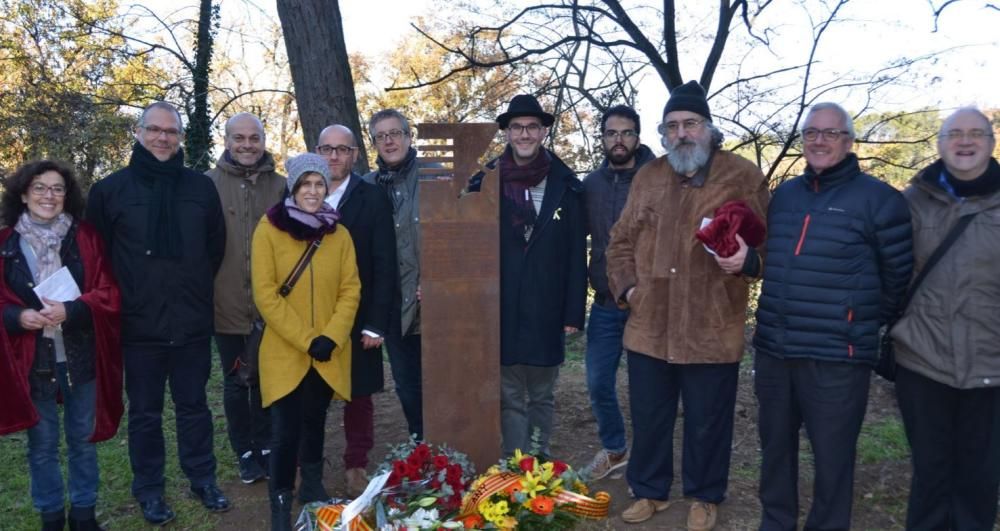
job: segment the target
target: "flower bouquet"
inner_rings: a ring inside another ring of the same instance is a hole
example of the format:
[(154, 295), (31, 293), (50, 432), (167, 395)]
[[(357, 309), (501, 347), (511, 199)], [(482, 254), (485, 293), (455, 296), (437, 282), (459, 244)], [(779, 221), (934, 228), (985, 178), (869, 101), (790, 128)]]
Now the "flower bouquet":
[(492, 467), (474, 482), (463, 500), (461, 516), (458, 520), (468, 529), (481, 529), (509, 531), (549, 531), (571, 529), (581, 517), (598, 519), (607, 517), (611, 496), (601, 491), (593, 498), (587, 497), (588, 489), (578, 474), (565, 463), (558, 460), (543, 462), (535, 456), (522, 454), (518, 449), (513, 456)]
[(391, 449), (376, 475), (389, 473), (385, 486), (373, 502), (376, 529), (437, 529), (441, 527), (462, 529), (457, 524), (445, 525), (459, 512), (464, 494), (475, 476), (473, 466), (466, 455), (448, 447), (419, 443), (412, 439)]

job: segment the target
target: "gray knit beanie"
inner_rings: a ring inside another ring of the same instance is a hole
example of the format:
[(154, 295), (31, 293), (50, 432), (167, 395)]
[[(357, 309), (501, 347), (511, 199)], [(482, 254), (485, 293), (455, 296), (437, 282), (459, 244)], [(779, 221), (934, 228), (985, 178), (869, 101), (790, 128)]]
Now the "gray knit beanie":
[(304, 175), (312, 172), (320, 174), (323, 178), (327, 187), (328, 192), (331, 191), (331, 175), (325, 158), (319, 155), (311, 153), (306, 153), (289, 158), (285, 164), (287, 174), (287, 180), (286, 185), (289, 192), (292, 193), (300, 178)]

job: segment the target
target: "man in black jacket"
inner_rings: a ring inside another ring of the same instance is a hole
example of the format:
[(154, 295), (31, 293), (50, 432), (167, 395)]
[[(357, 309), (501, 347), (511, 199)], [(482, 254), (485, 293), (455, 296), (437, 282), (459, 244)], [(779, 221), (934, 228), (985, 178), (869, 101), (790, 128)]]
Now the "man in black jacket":
[(205, 387), (211, 371), (210, 339), (213, 333), (213, 282), (225, 251), (225, 226), (219, 197), (209, 177), (183, 166), (181, 117), (176, 109), (163, 101), (147, 106), (134, 133), (136, 140), (128, 166), (94, 184), (90, 191), (86, 218), (96, 227), (107, 245), (122, 297), (121, 325), (126, 389), (128, 400), (128, 445), (133, 476), (132, 491), (149, 523), (163, 524), (176, 516), (164, 499), (164, 444), (162, 421), (165, 386), (169, 382), (176, 413), (176, 430), (181, 468), (190, 481), (190, 491), (209, 511), (228, 511), (230, 503), (216, 485), (216, 462), (213, 450), (213, 420), (206, 401)]
[(616, 377), (623, 351), (622, 341), (628, 310), (619, 309), (608, 285), (605, 255), (611, 228), (620, 216), (626, 201), (633, 176), (643, 164), (655, 158), (650, 149), (638, 141), (641, 128), (639, 116), (634, 109), (626, 105), (618, 105), (608, 109), (602, 117), (601, 130), (605, 159), (598, 168), (583, 179), (588, 234), (592, 235), (589, 271), (590, 283), (595, 293), (587, 327), (586, 365), (588, 391), (602, 446), (593, 459), (583, 470), (591, 480), (601, 479), (614, 470), (626, 466), (629, 461), (624, 421), (617, 398)]
[(352, 332), (352, 397), (344, 406), (344, 427), (346, 446), (344, 455), (345, 479), (348, 495), (353, 498), (361, 494), (367, 485), (368, 453), (374, 446), (374, 414), (372, 394), (383, 389), (382, 345), (387, 334), (394, 301), (398, 300), (395, 232), (393, 226), (392, 207), (386, 195), (376, 185), (365, 182), (351, 170), (358, 157), (357, 138), (350, 129), (342, 125), (330, 125), (321, 132), (315, 151), (327, 159), (334, 188), (327, 200), (341, 215), (340, 221), (348, 230), (354, 243), (361, 286), (361, 299)]
[(586, 296), (586, 259), (582, 185), (573, 172), (553, 153), (541, 146), (555, 117), (544, 111), (532, 95), (518, 95), (511, 101), (507, 111), (496, 118), (509, 143), (497, 162), (502, 191), (500, 201), (501, 411), (502, 449), (506, 456), (518, 449), (528, 451), (536, 444), (543, 455), (548, 454), (554, 411), (554, 390), (559, 368), (564, 359), (565, 335), (583, 328)]
[(799, 430), (804, 423), (814, 454), (815, 474), (813, 503), (805, 523), (805, 529), (850, 529), (856, 445), (867, 404), (871, 370), (876, 360), (879, 326), (897, 313), (912, 273), (912, 232), (909, 209), (902, 195), (892, 187), (861, 171), (856, 155), (850, 152), (855, 136), (850, 115), (837, 104), (823, 103), (811, 107), (801, 131), (807, 165), (804, 174), (780, 185), (774, 193), (768, 209), (767, 254), (755, 336), (755, 391), (758, 399), (762, 462), (759, 493), (762, 506), (761, 531), (797, 529), (798, 505)]

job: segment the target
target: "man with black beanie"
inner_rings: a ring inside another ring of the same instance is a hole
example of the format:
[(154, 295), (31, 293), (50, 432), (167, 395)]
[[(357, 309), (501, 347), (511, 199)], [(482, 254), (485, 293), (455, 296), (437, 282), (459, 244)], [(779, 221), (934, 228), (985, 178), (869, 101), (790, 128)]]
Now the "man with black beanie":
[(629, 391), (633, 428), (633, 442), (626, 477), (636, 501), (621, 514), (626, 523), (644, 522), (670, 506), (669, 494), (673, 475), (673, 434), (679, 400), (684, 401), (683, 495), (691, 500), (686, 528), (693, 531), (707, 531), (716, 525), (718, 504), (726, 497), (739, 364), (743, 355), (745, 316), (748, 294), (747, 280), (757, 277), (761, 268), (761, 254), (737, 236), (738, 248), (732, 256), (722, 257), (694, 238), (704, 221), (712, 218), (721, 206), (741, 202), (750, 213), (762, 219), (769, 198), (764, 175), (749, 161), (721, 149), (722, 134), (713, 126), (704, 89), (694, 81), (675, 88), (666, 104), (659, 130), (668, 154), (644, 165), (635, 175), (624, 211), (612, 230), (607, 253), (608, 290), (620, 307), (630, 311), (622, 340), (628, 352)]

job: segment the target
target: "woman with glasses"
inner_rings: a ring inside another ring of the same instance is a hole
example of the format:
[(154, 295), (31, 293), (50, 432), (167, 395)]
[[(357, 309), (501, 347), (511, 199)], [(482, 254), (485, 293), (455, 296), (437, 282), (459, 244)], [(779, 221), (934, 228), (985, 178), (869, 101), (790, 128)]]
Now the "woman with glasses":
[[(69, 528), (77, 530), (100, 530), (95, 514), (99, 476), (95, 443), (115, 436), (122, 413), (122, 366), (118, 322), (120, 307), (119, 291), (95, 228), (81, 219), (84, 198), (71, 169), (57, 162), (39, 161), (25, 164), (6, 180), (0, 204), (0, 294), (0, 383), (0, 435), (28, 429), (28, 456), (32, 501), (41, 516), (43, 530), (62, 530), (66, 524), (65, 491), (59, 453), (60, 431), (57, 396), (64, 405), (63, 421), (68, 459)], [(56, 283), (78, 293), (56, 296), (46, 286)]]
[[(360, 285), (353, 242), (347, 230), (339, 224), (339, 213), (324, 201), (331, 190), (331, 174), (326, 160), (317, 154), (304, 154), (289, 159), (286, 164), (289, 196), (268, 210), (254, 232), (251, 254), (251, 275), (254, 301), (266, 325), (260, 348), (260, 382), (263, 407), (270, 407), (273, 434), (269, 465), (270, 473), (271, 530), (291, 530), (291, 491), (294, 486), (297, 462), (322, 464), (326, 413), (333, 395), (349, 400), (351, 396), (351, 332), (360, 298)], [(304, 503), (329, 499), (322, 484), (321, 473), (304, 469), (298, 495)]]

